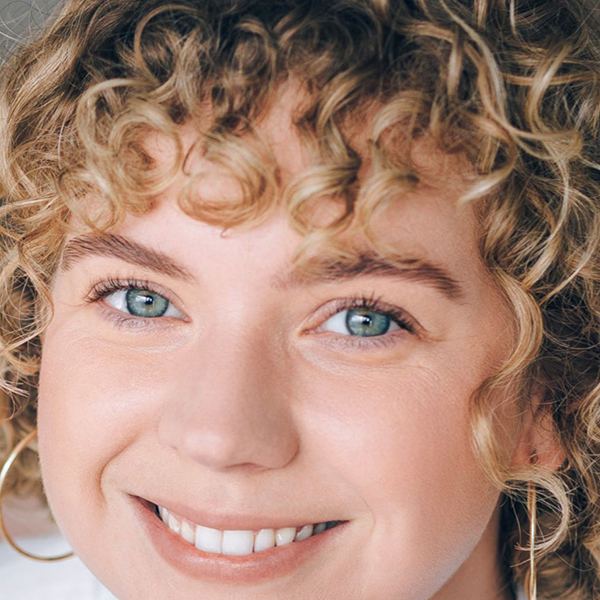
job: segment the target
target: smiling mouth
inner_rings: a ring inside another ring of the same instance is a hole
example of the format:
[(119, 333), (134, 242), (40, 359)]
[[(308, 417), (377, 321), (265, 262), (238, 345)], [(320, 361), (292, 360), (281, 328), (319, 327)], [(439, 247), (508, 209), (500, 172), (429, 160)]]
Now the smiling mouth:
[[(351, 535), (350, 520), (332, 521), (303, 525), (302, 520), (266, 514), (259, 515), (245, 514), (213, 514), (165, 499), (161, 501), (168, 505), (168, 513), (160, 509), (161, 500), (156, 497), (154, 502), (140, 496), (128, 494), (135, 517), (144, 530), (156, 553), (166, 564), (188, 577), (204, 582), (212, 582), (217, 584), (252, 585), (285, 577), (303, 570), (307, 573), (312, 569), (319, 571), (325, 563), (325, 557), (335, 555), (337, 549), (344, 547), (349, 543), (345, 535)], [(230, 530), (213, 529), (199, 524), (198, 522), (220, 527), (228, 526), (238, 528)], [(167, 519), (166, 525), (160, 513)]]
[(201, 551), (218, 555), (235, 556), (244, 556), (268, 550), (272, 548), (294, 544), (319, 535), (346, 522), (341, 520), (316, 523), (297, 526), (282, 527), (277, 529), (267, 528), (256, 530), (221, 530), (203, 526), (192, 522), (158, 505), (152, 504), (154, 513), (169, 529), (187, 542)]

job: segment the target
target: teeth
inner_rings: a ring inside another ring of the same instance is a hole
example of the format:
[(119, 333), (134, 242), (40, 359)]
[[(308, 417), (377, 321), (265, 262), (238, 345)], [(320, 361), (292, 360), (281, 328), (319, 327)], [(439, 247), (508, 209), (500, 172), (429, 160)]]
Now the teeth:
[(252, 531), (242, 530), (227, 530), (223, 532), (223, 540), (222, 553), (226, 555), (235, 556), (243, 556), (251, 554), (253, 551), (254, 539), (254, 534)]
[(169, 513), (168, 524), (169, 528), (175, 532), (175, 533), (179, 534), (181, 529), (181, 523), (174, 515), (170, 514)]
[(275, 546), (275, 533), (273, 529), (261, 529), (256, 535), (255, 539), (254, 550), (256, 552), (264, 551)]
[(314, 529), (313, 535), (316, 535), (325, 531), (326, 527), (326, 523), (320, 523), (316, 525)]
[(295, 541), (301, 541), (311, 536), (313, 532), (313, 525), (307, 525), (303, 527), (302, 527), (300, 531), (296, 534), (294, 542)]
[(197, 525), (196, 527), (195, 544), (196, 548), (206, 552), (218, 553), (222, 553), (222, 543), (223, 533), (219, 530), (214, 529)]
[(190, 543), (195, 544), (195, 528), (191, 527), (187, 521), (182, 521), (181, 530), (181, 534), (184, 539)]
[(276, 546), (282, 546), (293, 542), (296, 534), (296, 528), (292, 527), (278, 529), (275, 534), (276, 542)]
[(271, 529), (262, 529), (256, 533), (248, 530), (227, 530), (223, 531), (190, 523), (185, 520), (176, 517), (163, 507), (158, 507), (161, 520), (174, 532), (193, 545), (201, 551), (232, 556), (243, 556), (296, 542), (302, 541), (314, 535), (318, 535), (327, 529), (327, 523), (309, 524), (300, 528), (292, 527), (286, 527), (275, 530)]

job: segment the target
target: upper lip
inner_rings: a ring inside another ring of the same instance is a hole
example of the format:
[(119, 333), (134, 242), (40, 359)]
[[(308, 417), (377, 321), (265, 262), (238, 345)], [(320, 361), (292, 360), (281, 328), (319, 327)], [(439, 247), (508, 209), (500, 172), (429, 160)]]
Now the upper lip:
[(277, 529), (285, 527), (296, 527), (328, 521), (333, 519), (316, 520), (308, 518), (302, 519), (295, 517), (274, 518), (273, 516), (240, 514), (218, 514), (214, 510), (210, 512), (190, 507), (174, 500), (157, 498), (151, 499), (139, 498), (143, 501), (165, 508), (170, 512), (194, 524), (220, 530), (250, 530), (257, 531), (261, 529)]

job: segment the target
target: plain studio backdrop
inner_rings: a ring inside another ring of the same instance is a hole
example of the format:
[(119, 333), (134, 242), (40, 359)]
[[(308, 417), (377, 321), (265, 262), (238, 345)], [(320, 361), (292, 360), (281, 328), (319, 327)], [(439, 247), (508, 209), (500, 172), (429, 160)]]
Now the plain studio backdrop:
[(0, 60), (4, 59), (15, 43), (19, 43), (23, 36), (31, 33), (35, 34), (39, 30), (58, 3), (58, 0), (0, 0)]

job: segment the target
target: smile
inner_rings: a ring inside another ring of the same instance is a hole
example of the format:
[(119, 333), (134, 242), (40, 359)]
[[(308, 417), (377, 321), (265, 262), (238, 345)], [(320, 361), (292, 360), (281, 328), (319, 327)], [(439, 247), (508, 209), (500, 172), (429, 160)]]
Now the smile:
[[(166, 563), (187, 577), (205, 581), (245, 585), (276, 579), (300, 570), (312, 560), (315, 568), (319, 568), (337, 540), (349, 529), (350, 521), (331, 521), (303, 525), (290, 523), (288, 527), (279, 521), (276, 526), (260, 528), (260, 524), (247, 519), (241, 520), (236, 518), (224, 519), (221, 524), (214, 519), (213, 525), (230, 523), (237, 529), (219, 529), (206, 527), (159, 506), (148, 500), (135, 496), (129, 496), (135, 514), (158, 556)], [(259, 521), (269, 525), (264, 518)], [(245, 522), (247, 529), (242, 528)]]
[(296, 542), (302, 541), (310, 537), (318, 535), (341, 524), (343, 521), (330, 521), (325, 523), (309, 524), (298, 527), (285, 527), (276, 529), (268, 528), (263, 528), (257, 531), (247, 530), (220, 530), (195, 524), (179, 516), (169, 512), (166, 508), (157, 506), (154, 511), (172, 531), (197, 548), (205, 552), (233, 556), (243, 556)]

